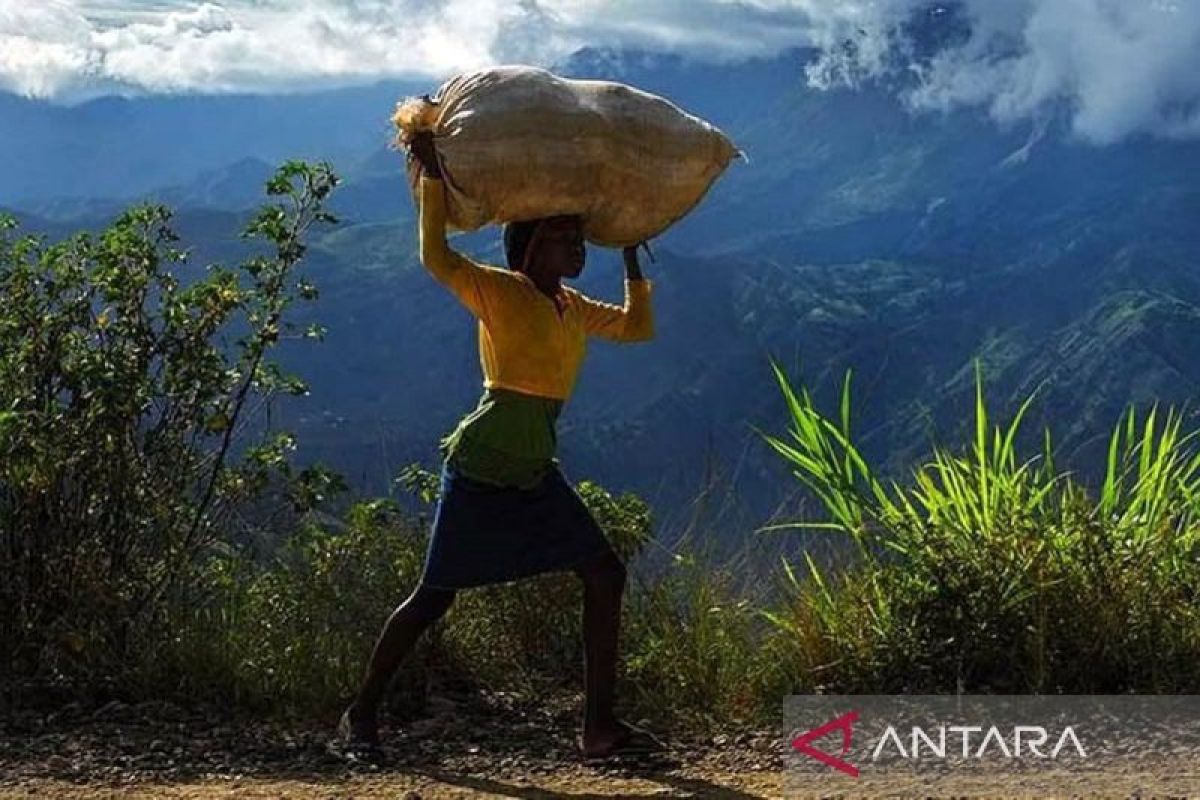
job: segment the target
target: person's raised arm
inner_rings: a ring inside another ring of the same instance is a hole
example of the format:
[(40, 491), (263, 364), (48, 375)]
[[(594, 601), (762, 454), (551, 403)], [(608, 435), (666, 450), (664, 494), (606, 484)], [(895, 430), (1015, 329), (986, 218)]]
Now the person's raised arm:
[(425, 268), (441, 283), (449, 288), (469, 310), (481, 319), (487, 319), (489, 286), (494, 290), (503, 277), (498, 270), (477, 263), (451, 248), (446, 237), (446, 208), (445, 187), (430, 131), (423, 131), (414, 135), (409, 143), (409, 155), (420, 163), (421, 172), (419, 186), (420, 208), (419, 213), (420, 259)]
[(585, 332), (589, 335), (620, 342), (648, 341), (654, 337), (654, 320), (651, 299), (652, 282), (642, 275), (635, 247), (624, 248), (625, 277), (624, 282), (625, 298), (624, 307), (591, 298), (583, 294), (579, 295), (583, 316)]
[(448, 283), (453, 270), (464, 267), (465, 258), (450, 248), (446, 236), (446, 211), (445, 188), (442, 174), (434, 147), (432, 132), (422, 131), (414, 135), (409, 143), (409, 154), (420, 164), (420, 230), (420, 255), (422, 263), (434, 276), (444, 283)]

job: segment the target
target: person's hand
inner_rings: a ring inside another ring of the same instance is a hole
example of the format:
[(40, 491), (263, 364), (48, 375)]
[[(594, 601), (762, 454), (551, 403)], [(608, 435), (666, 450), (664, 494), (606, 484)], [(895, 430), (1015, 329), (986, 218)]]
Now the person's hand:
[(441, 178), (442, 174), (437, 158), (432, 131), (423, 130), (414, 133), (408, 141), (409, 158), (417, 161), (420, 166), (423, 175), (433, 178)]
[(637, 263), (637, 251), (640, 247), (645, 249), (652, 262), (656, 261), (649, 245), (649, 240), (643, 240), (633, 245), (624, 247), (622, 252), (625, 259), (626, 263)]
[(622, 253), (626, 271), (626, 276), (632, 279), (640, 279), (642, 275), (637, 253), (638, 248), (644, 245), (644, 242), (622, 248)]

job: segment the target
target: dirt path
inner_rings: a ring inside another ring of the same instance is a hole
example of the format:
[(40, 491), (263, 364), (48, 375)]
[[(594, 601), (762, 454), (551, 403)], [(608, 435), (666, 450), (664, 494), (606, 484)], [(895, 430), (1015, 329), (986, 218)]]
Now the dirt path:
[(470, 706), (435, 697), (430, 716), (384, 732), (386, 761), (382, 767), (350, 766), (330, 754), (327, 745), (333, 730), (330, 721), (260, 722), (230, 719), (149, 702), (133, 706), (116, 703), (89, 710), (69, 706), (52, 714), (22, 713), (0, 723), (0, 798), (54, 797), (71, 798), (408, 798), (642, 798), (709, 797), (736, 800), (782, 797), (782, 743), (766, 733), (743, 732), (691, 740), (668, 737), (669, 751), (654, 758), (593, 764), (581, 762), (574, 744), (576, 716), (569, 703), (557, 710)]
[(381, 768), (349, 766), (328, 752), (332, 723), (236, 721), (158, 704), (111, 704), (87, 711), (69, 706), (53, 714), (15, 714), (0, 719), (0, 800), (20, 798), (253, 798), (430, 800), (436, 798), (717, 798), (721, 799), (863, 797), (1103, 797), (1200, 796), (1200, 751), (1140, 753), (1125, 763), (1099, 764), (1089, 771), (1051, 775), (1041, 771), (999, 779), (959, 774), (932, 785), (902, 776), (865, 774), (856, 781), (830, 773), (814, 773), (798, 783), (797, 772), (788, 773), (788, 741), (772, 732), (744, 732), (689, 739), (669, 736), (670, 750), (656, 758), (593, 765), (581, 762), (574, 747), (575, 714), (569, 709), (470, 707), (440, 697), (430, 703), (431, 715), (384, 732), (387, 761)]
[(297, 800), (342, 800), (346, 798), (423, 800), (439, 798), (593, 798), (724, 798), (731, 800), (782, 797), (778, 773), (729, 774), (693, 769), (641, 775), (609, 775), (566, 770), (554, 775), (498, 775), (428, 772), (401, 772), (377, 776), (315, 777), (311, 779), (225, 778), (176, 783), (77, 784), (55, 779), (35, 779), (0, 788), (0, 798), (52, 797), (91, 800), (126, 798), (177, 798), (181, 800), (200, 798), (293, 798)]

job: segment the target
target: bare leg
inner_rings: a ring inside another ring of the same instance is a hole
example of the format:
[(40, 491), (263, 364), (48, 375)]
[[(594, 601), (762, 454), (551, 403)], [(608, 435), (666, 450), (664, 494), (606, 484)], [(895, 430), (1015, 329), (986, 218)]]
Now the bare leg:
[(357, 696), (344, 715), (352, 739), (373, 744), (377, 742), (377, 720), (378, 708), (392, 676), (424, 631), (450, 609), (457, 590), (436, 588), (420, 584), (412, 593), (389, 617), (377, 641)]
[(610, 550), (574, 570), (583, 582), (584, 594), (583, 612), (586, 698), (583, 737), (584, 750), (601, 752), (622, 736), (624, 726), (617, 721), (614, 711), (617, 656), (622, 597), (626, 578), (626, 568), (615, 553)]

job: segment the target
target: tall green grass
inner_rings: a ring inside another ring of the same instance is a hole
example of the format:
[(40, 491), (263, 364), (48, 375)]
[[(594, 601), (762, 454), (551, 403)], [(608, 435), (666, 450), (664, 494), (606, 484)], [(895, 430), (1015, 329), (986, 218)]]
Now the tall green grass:
[(1200, 616), (1197, 609), (1200, 459), (1192, 446), (1196, 433), (1181, 433), (1182, 414), (1155, 406), (1142, 415), (1130, 407), (1112, 431), (1103, 481), (1097, 490), (1055, 467), (1050, 431), (1045, 431), (1040, 453), (1026, 459), (1016, 453), (1017, 432), (1037, 392), (1027, 398), (1007, 425), (993, 424), (985, 402), (981, 370), (976, 363), (974, 438), (962, 453), (937, 446), (906, 482), (879, 479), (852, 439), (850, 373), (843, 382), (837, 417), (822, 415), (806, 388), (795, 389), (777, 364), (771, 363), (790, 416), (787, 436), (763, 435), (820, 502), (827, 518), (772, 526), (823, 532), (846, 540), (855, 558), (832, 568), (809, 560), (783, 568), (789, 600), (784, 609), (766, 611), (771, 622), (790, 642), (801, 673), (846, 690), (946, 690), (963, 688), (1023, 691), (1184, 690), (1199, 686)]

